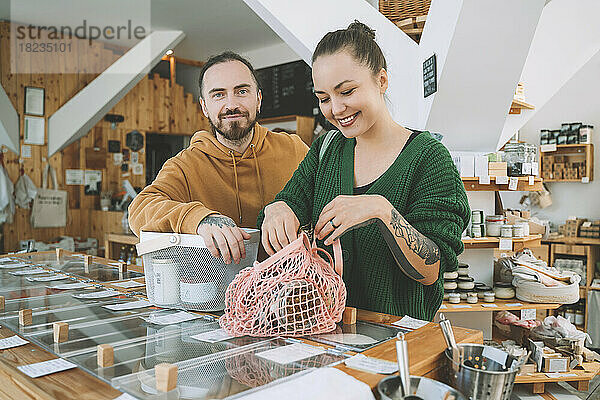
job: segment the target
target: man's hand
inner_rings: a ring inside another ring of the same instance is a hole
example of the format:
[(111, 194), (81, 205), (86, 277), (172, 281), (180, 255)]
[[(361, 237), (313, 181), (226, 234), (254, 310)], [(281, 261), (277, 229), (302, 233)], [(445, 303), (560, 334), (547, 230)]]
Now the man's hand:
[(203, 238), (206, 245), (213, 256), (217, 258), (222, 257), (225, 264), (230, 264), (232, 259), (237, 265), (246, 255), (245, 247), (243, 241), (244, 239), (248, 240), (251, 236), (243, 230), (238, 227), (231, 218), (223, 215), (209, 215), (202, 220), (197, 229), (197, 233)]

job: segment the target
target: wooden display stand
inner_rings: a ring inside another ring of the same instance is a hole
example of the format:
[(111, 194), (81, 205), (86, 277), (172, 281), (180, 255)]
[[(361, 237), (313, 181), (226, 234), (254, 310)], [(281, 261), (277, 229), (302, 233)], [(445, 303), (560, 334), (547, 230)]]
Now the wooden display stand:
[[(593, 180), (594, 166), (594, 149), (593, 144), (564, 144), (562, 145), (545, 145), (541, 146), (540, 159), (540, 171), (545, 182), (589, 182)], [(584, 163), (586, 168), (580, 169), (576, 169), (573, 163)], [(555, 149), (551, 151), (544, 151), (550, 148)]]

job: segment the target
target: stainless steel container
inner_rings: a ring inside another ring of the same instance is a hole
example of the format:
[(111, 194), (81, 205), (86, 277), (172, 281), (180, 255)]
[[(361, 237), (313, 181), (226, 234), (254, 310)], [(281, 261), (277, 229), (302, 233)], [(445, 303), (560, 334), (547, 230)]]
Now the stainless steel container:
[[(510, 400), (516, 376), (522, 364), (515, 358), (503, 351), (490, 346), (475, 344), (459, 344), (463, 362), (458, 365), (452, 361), (451, 351), (447, 349), (443, 359), (445, 373), (441, 376), (444, 376), (447, 384), (457, 389), (472, 400)], [(464, 364), (472, 364), (470, 366)]]
[[(427, 397), (421, 397), (430, 400), (445, 399), (466, 400), (466, 397), (455, 389), (443, 383), (424, 377), (410, 376), (410, 395), (422, 394), (427, 394)], [(383, 379), (378, 383), (377, 388), (379, 395), (382, 400), (398, 400), (403, 399), (400, 387), (400, 378), (397, 376), (391, 376)]]

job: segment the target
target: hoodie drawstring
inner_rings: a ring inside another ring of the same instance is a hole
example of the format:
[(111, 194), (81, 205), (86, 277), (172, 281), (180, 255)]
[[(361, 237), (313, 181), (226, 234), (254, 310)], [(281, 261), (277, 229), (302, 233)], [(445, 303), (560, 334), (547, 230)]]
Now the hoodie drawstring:
[(252, 150), (255, 167), (258, 181), (259, 188), (261, 199), (261, 208), (265, 206), (265, 201), (264, 194), (263, 185), (258, 164), (257, 157), (254, 144), (250, 144), (250, 146)]
[(235, 180), (236, 196), (237, 205), (239, 217), (239, 223), (241, 227), (242, 221), (242, 214), (240, 198), (239, 194), (239, 190), (238, 179), (236, 163), (235, 158), (233, 151), (230, 150), (229, 153), (231, 156), (233, 162), (234, 176)]

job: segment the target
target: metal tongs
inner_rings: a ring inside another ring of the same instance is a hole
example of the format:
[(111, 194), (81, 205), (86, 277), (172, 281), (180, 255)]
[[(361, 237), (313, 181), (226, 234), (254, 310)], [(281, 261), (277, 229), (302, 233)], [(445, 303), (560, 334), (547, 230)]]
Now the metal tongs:
[(407, 344), (403, 333), (399, 332), (397, 335), (396, 348), (397, 354), (398, 372), (400, 384), (398, 389), (400, 393), (400, 398), (406, 400), (424, 400), (420, 397), (415, 395), (411, 395), (411, 383), (409, 369), (409, 362), (408, 357)]
[(453, 364), (453, 368), (455, 372), (458, 372), (462, 363), (462, 359), (460, 350), (457, 345), (453, 331), (450, 321), (445, 318), (444, 314), (440, 313), (440, 320), (439, 324), (441, 329), (448, 348), (451, 352)]

